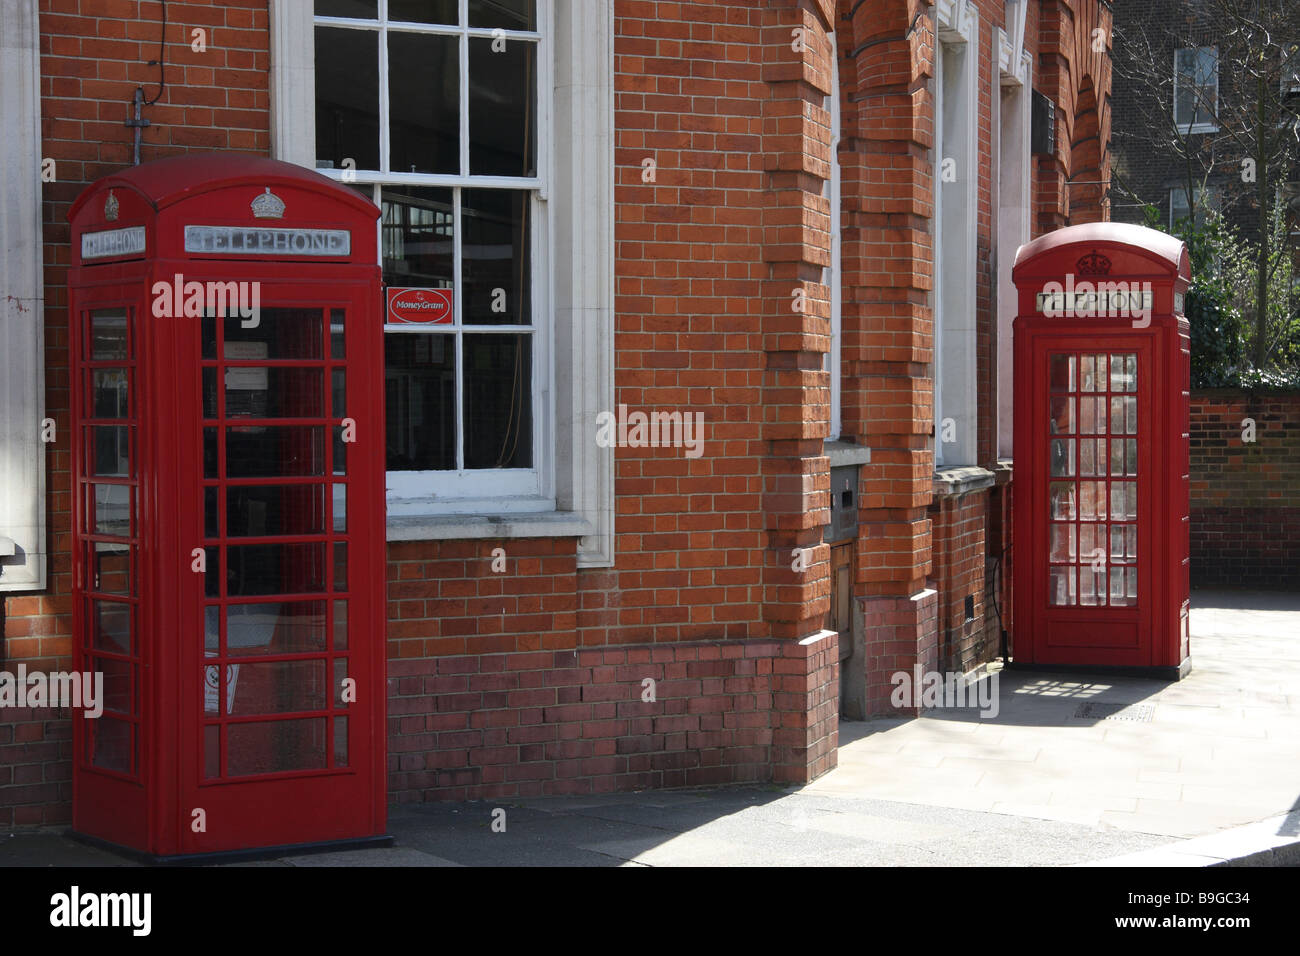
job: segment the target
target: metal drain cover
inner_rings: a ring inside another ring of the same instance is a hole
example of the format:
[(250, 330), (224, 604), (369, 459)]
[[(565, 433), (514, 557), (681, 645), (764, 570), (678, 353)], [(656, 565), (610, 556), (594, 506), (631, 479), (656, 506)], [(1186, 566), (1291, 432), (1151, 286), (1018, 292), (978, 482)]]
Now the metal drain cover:
[(1154, 704), (1130, 704), (1095, 702), (1085, 702), (1078, 705), (1073, 715), (1076, 718), (1132, 721), (1150, 723), (1154, 713)]

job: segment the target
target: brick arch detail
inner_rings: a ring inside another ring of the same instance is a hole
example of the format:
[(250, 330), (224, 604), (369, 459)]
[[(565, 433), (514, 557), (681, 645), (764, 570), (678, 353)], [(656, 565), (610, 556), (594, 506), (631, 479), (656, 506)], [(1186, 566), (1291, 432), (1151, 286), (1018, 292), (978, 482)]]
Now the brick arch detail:
[(1068, 195), (1070, 224), (1103, 221), (1102, 152), (1099, 124), (1099, 107), (1091, 77), (1085, 75), (1076, 101), (1070, 141), (1070, 171)]
[[(1039, 73), (1034, 86), (1057, 103), (1055, 154), (1038, 157), (1038, 179), (1034, 231), (1036, 235), (1074, 223), (1103, 221), (1109, 218), (1108, 194), (1110, 173), (1112, 12), (1107, 4), (1082, 0), (1042, 0), (1038, 52)], [(1084, 185), (1096, 181), (1100, 186)]]

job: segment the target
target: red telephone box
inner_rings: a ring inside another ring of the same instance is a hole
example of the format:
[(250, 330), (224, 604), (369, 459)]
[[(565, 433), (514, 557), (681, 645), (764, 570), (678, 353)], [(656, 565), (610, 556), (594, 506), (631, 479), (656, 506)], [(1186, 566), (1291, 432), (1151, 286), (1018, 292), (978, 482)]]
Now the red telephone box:
[(386, 823), (385, 752), (385, 542), (381, 303), (375, 205), (354, 192), (304, 168), (253, 156), (208, 153), (156, 161), (104, 178), (86, 189), (73, 205), (69, 297), (74, 655), (77, 668), (104, 674), (104, 715), (74, 722), (73, 829), (79, 834), (159, 858), (306, 844), (382, 841)]
[(1016, 664), (1113, 668), (1176, 679), (1189, 672), (1189, 332), (1182, 301), (1190, 279), (1190, 259), (1179, 239), (1144, 227), (1100, 222), (1061, 229), (1020, 247), (1012, 274), (1018, 291), (1018, 314), (1014, 324), (1014, 658)]

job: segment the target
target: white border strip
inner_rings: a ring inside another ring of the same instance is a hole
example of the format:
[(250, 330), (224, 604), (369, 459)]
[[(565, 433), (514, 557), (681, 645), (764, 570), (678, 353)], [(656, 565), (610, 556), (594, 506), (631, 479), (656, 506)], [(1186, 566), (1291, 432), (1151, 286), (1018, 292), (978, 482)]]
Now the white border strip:
[[(47, 537), (45, 495), (45, 448), (41, 435), (44, 412), (44, 306), (42, 277), (40, 87), (39, 25), (36, 4), (26, 0), (0, 0), (0, 128), (7, 132), (0, 140), (0, 169), (5, 170), (0, 195), (0, 390), (0, 539), (12, 540), (14, 555), (0, 558), (0, 591), (43, 590), (47, 582)], [(61, 448), (68, 449), (71, 435), (57, 434)], [(0, 552), (8, 551), (9, 541), (0, 540)]]

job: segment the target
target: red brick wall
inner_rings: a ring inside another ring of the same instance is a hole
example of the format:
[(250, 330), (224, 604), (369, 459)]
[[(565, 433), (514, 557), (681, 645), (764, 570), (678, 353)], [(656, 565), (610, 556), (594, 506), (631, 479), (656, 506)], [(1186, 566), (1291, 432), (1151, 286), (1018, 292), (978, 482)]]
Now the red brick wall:
[[(888, 597), (868, 598), (862, 602), (865, 640), (867, 648), (866, 675), (866, 703), (868, 716), (901, 716), (891, 703), (892, 675), (901, 671), (911, 675), (917, 666), (925, 673), (937, 671), (939, 667), (938, 652), (937, 611), (938, 596), (934, 590), (927, 589), (908, 597)], [(914, 714), (919, 711), (914, 707), (901, 714)]]
[[(989, 659), (996, 650), (995, 631), (987, 635), (985, 629), (986, 573), (987, 553), (985, 534), (988, 518), (988, 491), (976, 491), (960, 495), (937, 498), (931, 510), (935, 527), (934, 586), (938, 593), (938, 660), (940, 670), (964, 672)], [(974, 598), (973, 616), (968, 622), (965, 611), (965, 599), (969, 596)]]
[[(1191, 581), (1194, 588), (1216, 586), (1300, 590), (1300, 464), (1300, 393), (1250, 393), (1239, 390), (1196, 391), (1191, 395), (1190, 462), (1191, 496)], [(1255, 442), (1243, 441), (1246, 418), (1254, 421)]]
[[(63, 709), (43, 708), (6, 709), (0, 727), (0, 827), (11, 826), (67, 824), (71, 816), (71, 712)], [(15, 670), (14, 665), (5, 665), (6, 670)], [(36, 665), (29, 665), (29, 670), (37, 669)]]
[[(421, 801), (434, 792), (440, 799), (471, 799), (769, 781), (799, 782), (835, 766), (838, 660), (834, 636), (811, 647), (784, 641), (691, 642), (571, 650), (476, 654), (393, 660), (389, 666), (389, 791), (396, 802)], [(647, 679), (653, 681), (654, 701), (645, 700)]]
[[(1035, 237), (1065, 225), (1108, 220), (1109, 210), (1102, 183), (1109, 181), (1109, 167), (1111, 63), (1109, 55), (1112, 21), (1110, 4), (1081, 0), (1044, 0), (1030, 5), (1029, 16), (1037, 25), (1037, 55), (1034, 65), (1034, 86), (1056, 103), (1055, 153), (1037, 157)], [(1094, 49), (1094, 31), (1101, 31), (1102, 51)]]

